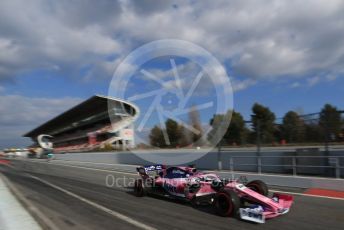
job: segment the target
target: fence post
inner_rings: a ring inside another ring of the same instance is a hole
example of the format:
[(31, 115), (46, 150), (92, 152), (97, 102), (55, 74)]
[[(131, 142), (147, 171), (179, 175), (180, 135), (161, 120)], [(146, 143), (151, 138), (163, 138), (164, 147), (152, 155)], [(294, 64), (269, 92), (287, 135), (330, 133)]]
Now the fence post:
[(222, 142), (223, 140), (221, 139), (218, 144), (217, 158), (218, 166), (218, 170), (222, 170), (222, 161), (221, 156), (222, 146)]
[(217, 154), (218, 168), (218, 170), (222, 170), (222, 163), (221, 154), (221, 150), (219, 150)]
[(340, 177), (340, 159), (338, 156), (336, 159), (335, 169), (336, 173), (336, 178), (339, 179)]
[(293, 176), (296, 176), (297, 174), (296, 159), (296, 158), (294, 155), (292, 158), (292, 164)]
[(260, 121), (258, 117), (257, 121), (257, 125), (256, 129), (257, 127), (256, 133), (257, 131), (257, 144), (256, 142), (257, 146), (257, 155), (260, 156), (261, 152), (261, 132), (260, 127), (261, 129), (260, 125)]
[(234, 160), (232, 156), (230, 156), (230, 172), (233, 172), (234, 170)]
[(261, 174), (262, 167), (261, 156), (257, 156), (258, 170), (258, 174)]

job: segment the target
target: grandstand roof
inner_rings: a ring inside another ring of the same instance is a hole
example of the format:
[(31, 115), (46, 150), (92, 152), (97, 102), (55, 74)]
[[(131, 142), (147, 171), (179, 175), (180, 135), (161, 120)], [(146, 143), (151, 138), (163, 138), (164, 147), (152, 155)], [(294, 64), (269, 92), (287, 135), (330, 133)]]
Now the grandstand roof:
[[(66, 111), (54, 118), (48, 121), (34, 129), (23, 135), (25, 137), (29, 137), (34, 138), (41, 134), (51, 134), (55, 132), (63, 127), (69, 126), (73, 126), (83, 119), (89, 118), (95, 115), (109, 111), (108, 110), (108, 102), (114, 103), (118, 103), (118, 104), (122, 103), (127, 106), (131, 104), (122, 100), (104, 96), (95, 95)], [(41, 108), (44, 109), (44, 107)]]

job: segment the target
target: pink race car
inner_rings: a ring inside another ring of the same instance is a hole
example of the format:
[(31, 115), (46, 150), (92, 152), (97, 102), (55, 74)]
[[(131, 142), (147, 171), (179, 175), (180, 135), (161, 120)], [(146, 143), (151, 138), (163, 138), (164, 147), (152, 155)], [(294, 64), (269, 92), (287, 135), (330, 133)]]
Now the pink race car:
[(186, 167), (175, 166), (167, 167), (163, 165), (153, 165), (136, 168), (141, 178), (135, 181), (134, 192), (137, 196), (141, 197), (148, 194), (152, 194), (190, 201), (192, 205), (203, 205), (205, 204), (213, 206), (217, 214), (224, 217), (233, 216), (239, 213), (241, 219), (264, 224), (266, 219), (273, 218), (287, 213), (293, 202), (293, 197), (288, 195), (274, 193), (270, 199), (268, 196), (268, 188), (266, 184), (259, 180), (252, 181), (248, 183), (242, 183), (238, 180), (231, 180), (221, 179), (216, 174), (199, 172), (194, 166)]

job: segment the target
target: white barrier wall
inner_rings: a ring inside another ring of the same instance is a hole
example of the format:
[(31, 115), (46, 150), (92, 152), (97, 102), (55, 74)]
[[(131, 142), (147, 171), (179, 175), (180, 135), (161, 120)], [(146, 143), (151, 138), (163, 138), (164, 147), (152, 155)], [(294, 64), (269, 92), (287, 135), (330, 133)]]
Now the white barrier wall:
[[(337, 160), (336, 156), (340, 156), (338, 164), (340, 167), (344, 166), (344, 150), (334, 150), (329, 153), (329, 159), (324, 152), (316, 150), (306, 152), (284, 151), (275, 151), (263, 152), (259, 155), (262, 155), (260, 172), (264, 173), (293, 174), (292, 161), (293, 159), (289, 156), (310, 156), (306, 158), (296, 158), (294, 163), (298, 165), (296, 172), (297, 175), (336, 177), (336, 171), (335, 164), (331, 163), (332, 160)], [(197, 160), (192, 162), (187, 162), (184, 164), (194, 164), (201, 169), (213, 170), (219, 168), (219, 162), (221, 160), (222, 170), (229, 170), (251, 172), (258, 172), (257, 152), (243, 151), (238, 152), (232, 151), (222, 151), (219, 155), (217, 151), (212, 151), (201, 157)], [(90, 153), (75, 153), (57, 154), (56, 159), (75, 161), (102, 163), (119, 164), (145, 165), (151, 163), (130, 152), (94, 152)], [(162, 150), (161, 149), (160, 154), (183, 154), (183, 150), (174, 151)], [(339, 167), (338, 175), (342, 178), (344, 177), (344, 168), (340, 168)], [(154, 151), (154, 155), (160, 152), (158, 151)], [(152, 162), (157, 163), (164, 164), (164, 162)], [(150, 153), (141, 153), (145, 155)], [(309, 157), (311, 156), (315, 156), (315, 158)]]

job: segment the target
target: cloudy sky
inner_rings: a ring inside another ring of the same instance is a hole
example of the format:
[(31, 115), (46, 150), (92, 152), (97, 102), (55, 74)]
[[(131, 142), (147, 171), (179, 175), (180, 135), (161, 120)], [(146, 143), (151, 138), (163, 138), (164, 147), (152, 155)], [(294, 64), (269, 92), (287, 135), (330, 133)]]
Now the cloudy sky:
[(71, 1), (33, 0), (29, 1), (3, 0), (0, 4), (0, 127), (2, 131), (0, 138), (0, 147), (24, 146), (29, 142), (19, 136), (30, 129), (94, 94), (107, 94), (108, 86), (116, 67), (134, 49), (146, 43), (159, 39), (180, 39), (192, 42), (204, 48), (214, 55), (225, 67), (235, 89), (234, 108), (248, 119), (253, 102), (259, 102), (268, 106), (280, 117), (288, 110), (296, 110), (304, 113), (317, 112), (325, 103), (329, 102), (342, 109), (344, 108), (343, 92), (344, 54), (344, 2), (340, 0), (268, 1), (146, 1), (97, 1), (77, 0)]

